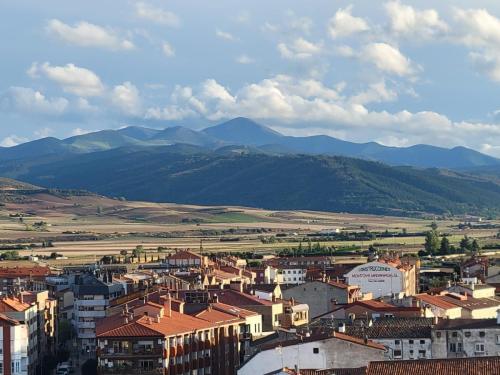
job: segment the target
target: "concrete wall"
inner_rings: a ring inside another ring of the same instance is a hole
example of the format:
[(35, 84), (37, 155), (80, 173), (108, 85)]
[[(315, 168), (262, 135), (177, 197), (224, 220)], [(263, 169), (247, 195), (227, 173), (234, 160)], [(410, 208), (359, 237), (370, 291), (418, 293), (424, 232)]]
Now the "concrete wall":
[(297, 366), (302, 369), (349, 368), (353, 368), (365, 366), (371, 361), (384, 360), (384, 351), (366, 346), (334, 338), (327, 339), (274, 349), (265, 350), (252, 357), (247, 363), (238, 370), (238, 375), (252, 375), (263, 374), (286, 367), (293, 368)]
[[(500, 325), (496, 327), (480, 329), (446, 330), (437, 330), (432, 332), (432, 358), (466, 357), (485, 356), (495, 356), (500, 355)], [(455, 344), (456, 348), (460, 342), (462, 350), (461, 352), (452, 352), (450, 349), (451, 344)], [(484, 345), (484, 352), (477, 352), (476, 344), (480, 344)]]

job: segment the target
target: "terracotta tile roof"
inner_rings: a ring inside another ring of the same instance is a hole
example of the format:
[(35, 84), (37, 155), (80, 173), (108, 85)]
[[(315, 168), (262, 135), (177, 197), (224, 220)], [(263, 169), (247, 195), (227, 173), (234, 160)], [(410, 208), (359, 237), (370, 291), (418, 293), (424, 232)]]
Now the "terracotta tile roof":
[(415, 298), (420, 300), (428, 304), (430, 304), (442, 309), (446, 310), (455, 308), (459, 307), (457, 305), (449, 302), (443, 299), (442, 296), (438, 296), (426, 294), (419, 294), (414, 296)]
[(361, 301), (357, 301), (347, 305), (346, 304), (346, 308), (357, 305), (375, 311), (418, 311), (421, 309), (418, 307), (414, 307), (396, 306), (382, 301), (374, 300), (365, 300)]
[(335, 287), (343, 289), (348, 289), (349, 287), (349, 285), (339, 281), (339, 282), (331, 280), (326, 283), (328, 284)]
[(123, 315), (110, 318), (106, 318), (97, 323), (96, 328), (96, 333), (97, 337), (163, 337), (163, 334), (153, 329), (144, 326), (136, 321), (125, 323)]
[(188, 250), (182, 250), (168, 256), (168, 259), (178, 260), (189, 259), (200, 259), (203, 257), (201, 256)]
[(269, 306), (274, 304), (273, 302), (268, 300), (260, 299), (254, 295), (239, 292), (239, 291), (228, 289), (222, 290), (219, 289), (215, 290), (210, 290), (210, 295), (217, 295), (220, 302), (230, 305), (235, 306), (241, 307), (247, 306), (264, 305)]
[(234, 315), (209, 307), (210, 308), (205, 309), (195, 315), (195, 317), (215, 324), (222, 325), (230, 323), (237, 323), (244, 322), (244, 319), (238, 317)]
[(475, 310), (496, 307), (500, 307), (500, 300), (493, 298), (473, 298), (468, 296), (467, 299), (462, 300), (446, 295), (441, 297), (445, 301), (468, 310)]
[(203, 330), (211, 328), (215, 325), (204, 320), (187, 315), (172, 311), (171, 315), (166, 315), (161, 318), (159, 323), (154, 319), (146, 316), (140, 317), (137, 321), (139, 324), (168, 336), (193, 332), (195, 330)]
[(247, 317), (259, 315), (258, 313), (253, 311), (234, 306), (219, 302), (217, 303), (212, 303), (212, 307), (215, 309), (226, 312), (226, 313), (246, 318)]
[(22, 278), (33, 277), (45, 277), (51, 275), (51, 268), (42, 266), (24, 267), (19, 267), (0, 267), (0, 278), (18, 278), (18, 277)]
[(431, 374), (448, 375), (500, 375), (500, 357), (476, 357), (472, 358), (460, 358), (440, 359), (393, 361), (370, 362), (367, 368), (366, 375), (427, 375)]
[(14, 311), (21, 312), (26, 310), (31, 307), (30, 306), (29, 304), (22, 302), (16, 298), (9, 298), (11, 297), (7, 298), (0, 299), (0, 312), (9, 312)]

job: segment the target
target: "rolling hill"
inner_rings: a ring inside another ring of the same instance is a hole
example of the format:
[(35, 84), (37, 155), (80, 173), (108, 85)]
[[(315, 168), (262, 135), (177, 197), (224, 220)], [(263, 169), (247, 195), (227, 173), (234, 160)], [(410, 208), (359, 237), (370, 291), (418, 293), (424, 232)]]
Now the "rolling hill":
[(417, 169), (409, 167), (391, 167), (381, 163), (352, 158), (308, 155), (268, 155), (260, 153), (217, 153), (195, 146), (175, 145), (159, 147), (127, 147), (55, 159), (40, 160), (23, 168), (14, 168), (8, 163), (0, 163), (0, 174), (22, 180), (39, 186), (69, 189), (84, 189), (110, 196), (122, 196), (132, 200), (139, 200), (210, 205), (237, 205), (273, 209), (301, 209), (343, 212), (403, 215), (419, 212), (445, 214), (478, 213), (482, 214), (495, 213), (500, 210), (500, 185), (487, 179), (463, 173), (433, 169)]
[(263, 125), (246, 118), (239, 117), (217, 125), (198, 131), (183, 127), (168, 127), (162, 130), (133, 126), (115, 130), (107, 130), (76, 136), (66, 139), (46, 138), (7, 148), (0, 148), (0, 161), (33, 159), (62, 154), (82, 154), (125, 147), (133, 148), (139, 146), (150, 147), (162, 145), (185, 144), (205, 148), (208, 152), (220, 149), (227, 150), (234, 146), (242, 147), (242, 152), (282, 155), (304, 154), (314, 155), (344, 156), (382, 162), (395, 166), (411, 166), (425, 168), (443, 168), (459, 170), (481, 167), (500, 166), (500, 160), (464, 147), (457, 147), (450, 149), (427, 145), (416, 145), (409, 147), (387, 147), (374, 142), (364, 143), (354, 143), (323, 135), (304, 137), (285, 136)]

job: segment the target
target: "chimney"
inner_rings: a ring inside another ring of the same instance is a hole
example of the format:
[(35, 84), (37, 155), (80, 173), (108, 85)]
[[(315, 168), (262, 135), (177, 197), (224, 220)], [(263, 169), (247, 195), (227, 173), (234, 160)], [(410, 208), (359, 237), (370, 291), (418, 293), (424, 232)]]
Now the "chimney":
[[(439, 321), (439, 317), (435, 315), (433, 318), (433, 324), (436, 325), (437, 325)], [(499, 322), (499, 317), (500, 313), (499, 315), (497, 311), (497, 325)]]
[(338, 332), (341, 333), (345, 333), (346, 329), (345, 323), (341, 323), (343, 322), (339, 323), (338, 328)]
[(160, 323), (160, 316), (161, 315), (157, 314), (155, 320), (156, 323)]

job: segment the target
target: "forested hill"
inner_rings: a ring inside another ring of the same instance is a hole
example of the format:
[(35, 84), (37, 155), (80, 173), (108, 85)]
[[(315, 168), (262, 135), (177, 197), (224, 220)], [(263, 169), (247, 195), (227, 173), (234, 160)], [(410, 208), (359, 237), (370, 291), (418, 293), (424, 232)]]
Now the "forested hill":
[(211, 152), (192, 146), (175, 145), (168, 147), (152, 147), (122, 148), (73, 156), (51, 157), (21, 162), (0, 162), (0, 175), (11, 177), (43, 187), (83, 189), (106, 195), (136, 200), (217, 205), (240, 205), (273, 209), (302, 209), (362, 213), (378, 213), (402, 215), (414, 212), (445, 213), (497, 213), (500, 209), (500, 185), (485, 178), (436, 169), (417, 169), (409, 167), (392, 167), (381, 163), (343, 157), (303, 155), (271, 155), (260, 153), (235, 153), (233, 149), (223, 153)]

